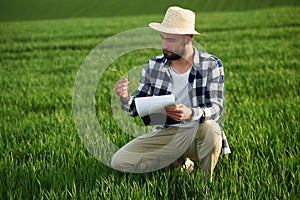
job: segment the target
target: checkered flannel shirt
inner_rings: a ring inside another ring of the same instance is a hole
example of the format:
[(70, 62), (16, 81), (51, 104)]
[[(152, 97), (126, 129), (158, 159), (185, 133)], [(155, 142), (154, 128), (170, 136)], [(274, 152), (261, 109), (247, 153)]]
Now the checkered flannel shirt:
[[(190, 85), (189, 90), (190, 97), (192, 104), (193, 113), (192, 120), (199, 120), (199, 124), (205, 120), (210, 119), (217, 121), (220, 117), (223, 109), (224, 83), (224, 74), (222, 62), (216, 57), (207, 53), (200, 52), (194, 48), (194, 59), (188, 81)], [(162, 54), (148, 61), (142, 72), (142, 76), (138, 88), (128, 102), (121, 102), (121, 107), (132, 116), (137, 116), (138, 114), (135, 105), (134, 99), (137, 97), (167, 95), (172, 93), (173, 83), (170, 68), (170, 61), (165, 58)], [(224, 132), (222, 129), (222, 154), (227, 154), (231, 152)]]

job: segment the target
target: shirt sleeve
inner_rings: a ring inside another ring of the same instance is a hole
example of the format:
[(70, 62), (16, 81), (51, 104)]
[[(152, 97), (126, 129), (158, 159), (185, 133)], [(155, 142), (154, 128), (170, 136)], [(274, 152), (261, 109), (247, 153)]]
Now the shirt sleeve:
[(217, 121), (220, 117), (223, 109), (224, 84), (224, 75), (223, 66), (221, 60), (213, 56), (210, 56), (207, 68), (205, 68), (206, 72), (206, 81), (204, 95), (204, 100), (199, 107), (192, 108), (192, 120), (198, 120), (202, 122), (209, 119)]
[(218, 58), (214, 57), (212, 57), (213, 61), (209, 64), (207, 79), (207, 84), (205, 92), (205, 106), (206, 107), (202, 108), (203, 112), (202, 118), (207, 119), (211, 119), (217, 121), (221, 115), (223, 109), (224, 87), (224, 72), (222, 62)]

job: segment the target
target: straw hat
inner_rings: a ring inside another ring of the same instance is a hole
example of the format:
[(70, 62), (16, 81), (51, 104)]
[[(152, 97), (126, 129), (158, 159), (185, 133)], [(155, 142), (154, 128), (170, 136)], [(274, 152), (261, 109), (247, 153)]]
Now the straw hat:
[(185, 9), (175, 6), (168, 8), (162, 23), (156, 23), (154, 22), (149, 24), (149, 27), (155, 30), (166, 33), (173, 34), (189, 34), (202, 36), (206, 35), (198, 32), (194, 29), (195, 25), (195, 14), (193, 11)]

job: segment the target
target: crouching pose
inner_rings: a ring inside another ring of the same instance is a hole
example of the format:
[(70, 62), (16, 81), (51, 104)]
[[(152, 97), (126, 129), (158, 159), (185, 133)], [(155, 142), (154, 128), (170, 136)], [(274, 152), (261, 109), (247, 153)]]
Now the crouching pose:
[[(185, 159), (198, 160), (201, 170), (211, 178), (212, 174), (221, 152), (224, 154), (231, 153), (224, 133), (217, 122), (222, 113), (224, 89), (224, 73), (221, 61), (216, 57), (207, 53), (200, 52), (192, 44), (192, 40), (193, 36), (202, 36), (194, 29), (195, 23), (195, 12), (177, 7), (170, 7), (167, 11), (162, 23), (150, 23), (149, 26), (153, 29), (159, 31), (163, 53), (149, 60), (143, 69), (139, 85), (133, 96), (128, 93), (129, 82), (126, 78), (119, 81), (114, 85), (114, 92), (121, 98), (121, 108), (133, 116), (138, 116), (135, 103), (135, 99), (139, 97), (167, 95), (172, 94), (176, 97), (177, 107), (165, 108), (161, 114), (166, 117), (164, 122), (154, 128), (152, 132), (138, 137), (131, 141), (114, 154), (111, 162), (111, 166), (116, 169), (125, 172), (140, 173), (152, 171), (166, 166), (181, 159)], [(157, 121), (156, 116), (149, 116), (143, 118), (144, 122), (149, 123)]]

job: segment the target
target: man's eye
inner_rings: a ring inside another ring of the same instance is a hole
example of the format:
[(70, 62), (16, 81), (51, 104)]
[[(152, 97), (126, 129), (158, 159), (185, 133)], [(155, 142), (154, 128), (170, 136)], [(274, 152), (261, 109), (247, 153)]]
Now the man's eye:
[(168, 39), (168, 42), (175, 42), (177, 40), (173, 39)]

